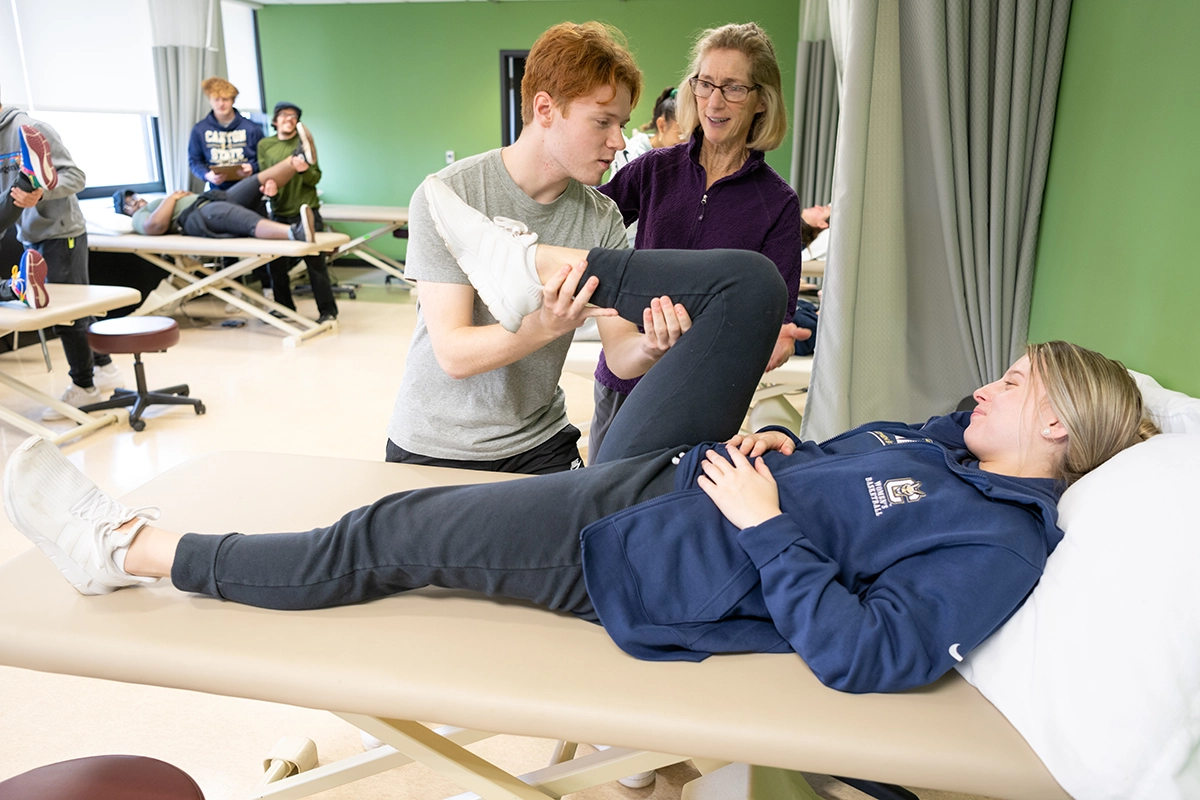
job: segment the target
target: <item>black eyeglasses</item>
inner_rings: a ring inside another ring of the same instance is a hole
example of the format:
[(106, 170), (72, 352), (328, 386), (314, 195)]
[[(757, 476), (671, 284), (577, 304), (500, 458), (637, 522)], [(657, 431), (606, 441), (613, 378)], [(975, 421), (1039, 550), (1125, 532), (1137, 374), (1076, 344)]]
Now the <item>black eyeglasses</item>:
[(748, 86), (737, 84), (727, 84), (719, 86), (694, 76), (689, 79), (689, 83), (696, 97), (706, 98), (712, 95), (714, 90), (720, 90), (725, 100), (731, 103), (740, 103), (746, 100), (750, 92), (761, 89), (761, 85)]

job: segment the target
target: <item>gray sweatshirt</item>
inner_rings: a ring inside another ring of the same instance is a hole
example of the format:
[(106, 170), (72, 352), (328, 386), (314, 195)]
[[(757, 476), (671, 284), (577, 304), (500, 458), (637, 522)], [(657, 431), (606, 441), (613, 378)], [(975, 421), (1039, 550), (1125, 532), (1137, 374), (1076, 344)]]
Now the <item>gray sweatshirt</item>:
[(85, 187), (86, 179), (84, 172), (78, 168), (55, 130), (46, 123), (35, 121), (17, 108), (3, 107), (0, 111), (0, 198), (7, 198), (10, 190), (19, 176), (20, 164), (20, 149), (19, 130), (22, 125), (32, 125), (44, 135), (50, 144), (52, 159), (58, 173), (58, 183), (55, 189), (44, 193), (42, 200), (35, 207), (23, 210), (17, 225), (18, 237), (23, 244), (28, 245), (54, 239), (68, 238), (83, 235), (86, 230), (85, 222), (75, 195)]

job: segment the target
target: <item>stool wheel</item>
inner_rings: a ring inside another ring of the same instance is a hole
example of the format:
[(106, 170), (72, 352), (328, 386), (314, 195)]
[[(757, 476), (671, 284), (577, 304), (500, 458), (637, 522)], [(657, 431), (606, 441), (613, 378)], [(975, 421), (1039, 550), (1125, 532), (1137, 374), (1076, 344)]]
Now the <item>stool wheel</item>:
[(145, 422), (139, 419), (135, 420), (131, 420), (130, 423), (131, 427), (137, 432), (143, 431), (145, 427)]
[(204, 403), (200, 403), (195, 406), (195, 413), (198, 415), (204, 415), (206, 412), (206, 407), (202, 404)]

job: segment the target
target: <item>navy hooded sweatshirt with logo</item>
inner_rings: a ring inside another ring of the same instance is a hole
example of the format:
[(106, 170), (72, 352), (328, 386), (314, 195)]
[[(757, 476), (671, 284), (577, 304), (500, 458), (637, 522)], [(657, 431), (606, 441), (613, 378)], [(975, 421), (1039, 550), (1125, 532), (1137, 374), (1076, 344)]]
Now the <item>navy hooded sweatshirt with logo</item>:
[(622, 649), (644, 660), (700, 660), (714, 653), (795, 651), (825, 685), (847, 692), (891, 692), (923, 685), (936, 680), (1009, 618), (1040, 579), (1048, 556), (1063, 536), (1056, 524), (1060, 483), (1049, 479), (1015, 478), (982, 471), (962, 440), (970, 412), (933, 418), (923, 425), (886, 422), (870, 423), (822, 443), (797, 441), (794, 455), (771, 452), (764, 457), (778, 485), (782, 515), (739, 532), (696, 484), (705, 452), (725, 446), (705, 443), (682, 455), (676, 475), (676, 491), (602, 519), (582, 531), (584, 569), (589, 594), (607, 632)]
[[(261, 125), (243, 116), (234, 108), (234, 117), (228, 125), (222, 125), (216, 118), (214, 112), (210, 112), (193, 127), (189, 139), (188, 152), (189, 170), (202, 181), (206, 181), (205, 175), (212, 165), (227, 165), (249, 163), (255, 173), (259, 171), (257, 156), (257, 145), (265, 136)], [(227, 180), (221, 185), (227, 187), (237, 180)]]

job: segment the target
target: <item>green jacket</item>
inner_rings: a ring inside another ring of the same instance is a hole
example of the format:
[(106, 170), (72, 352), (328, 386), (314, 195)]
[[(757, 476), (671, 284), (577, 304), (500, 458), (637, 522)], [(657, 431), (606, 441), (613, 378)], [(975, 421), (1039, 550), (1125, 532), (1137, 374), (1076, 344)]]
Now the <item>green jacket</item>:
[[(281, 186), (277, 195), (272, 201), (273, 214), (277, 217), (291, 217), (299, 215), (301, 204), (307, 204), (316, 211), (319, 203), (316, 187), (321, 177), (321, 171), (318, 165), (312, 165), (305, 172), (299, 173), (285, 185)], [(282, 142), (276, 135), (261, 140), (258, 144), (257, 154), (260, 170), (264, 170), (289, 158), (294, 154), (299, 142), (297, 136)]]

